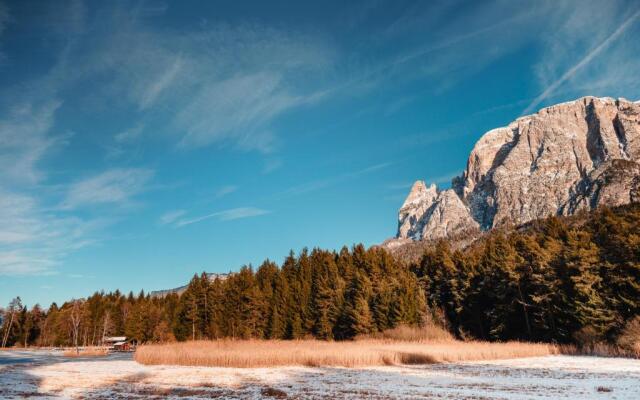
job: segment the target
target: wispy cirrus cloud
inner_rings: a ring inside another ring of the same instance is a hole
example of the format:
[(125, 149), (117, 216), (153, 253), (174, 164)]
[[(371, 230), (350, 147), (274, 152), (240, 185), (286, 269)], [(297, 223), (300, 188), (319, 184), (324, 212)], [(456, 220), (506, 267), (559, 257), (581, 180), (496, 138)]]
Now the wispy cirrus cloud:
[(238, 190), (238, 186), (234, 185), (228, 185), (226, 186), (220, 187), (216, 192), (215, 194), (216, 198), (220, 198), (226, 196), (235, 192)]
[[(100, 19), (93, 16), (81, 2), (57, 7), (43, 7), (44, 24), (62, 45), (54, 50), (53, 59), (57, 60), (48, 73), (14, 91), (21, 96), (45, 98), (90, 84), (92, 88), (90, 101), (98, 107), (127, 108), (135, 117), (155, 116), (155, 136), (170, 136), (185, 149), (214, 145), (271, 153), (277, 146), (279, 134), (272, 129), (273, 122), (287, 112), (323, 99), (325, 78), (317, 84), (306, 79), (311, 73), (320, 78), (333, 67), (337, 52), (325, 36), (316, 33), (275, 28), (259, 24), (235, 24), (215, 23), (178, 30), (171, 30), (153, 20), (166, 11), (166, 7), (157, 8), (153, 13), (131, 11), (124, 6), (111, 4), (101, 8)], [(140, 139), (140, 126), (136, 126), (113, 136), (118, 145)], [(120, 145), (106, 148), (110, 156), (121, 155), (129, 149)], [(50, 21), (63, 21), (59, 26)]]
[(45, 154), (55, 146), (63, 143), (68, 138), (64, 136), (51, 136), (49, 132), (53, 125), (56, 110), (60, 107), (61, 102), (53, 100), (41, 104), (25, 103), (12, 107), (0, 122), (0, 168), (3, 172), (0, 176), (0, 180), (20, 185), (34, 184), (41, 180), (44, 175), (37, 165)]
[(136, 195), (146, 190), (148, 182), (150, 181), (154, 174), (153, 170), (142, 168), (129, 168), (127, 169), (117, 168), (103, 172), (99, 174), (76, 182), (71, 184), (66, 197), (61, 206), (64, 209), (71, 209), (83, 206), (113, 203), (126, 204)]
[(244, 148), (260, 150), (267, 153), (273, 149), (274, 137), (266, 127), (266, 123), (286, 110), (298, 105), (300, 99), (284, 90), (280, 89), (282, 77), (275, 73), (261, 72), (255, 74), (235, 77), (210, 85), (204, 89), (184, 108), (178, 113), (176, 122), (187, 129), (180, 143), (185, 146), (201, 146), (233, 138), (238, 145)]
[(134, 126), (119, 133), (114, 136), (114, 140), (118, 143), (125, 143), (133, 141), (140, 137), (144, 130), (144, 124), (139, 123)]
[[(578, 18), (570, 19), (566, 22), (564, 31), (568, 36), (572, 36), (573, 40), (567, 43), (580, 43), (588, 34), (590, 43), (594, 36), (602, 35), (602, 31), (611, 30), (608, 34), (575, 63), (571, 65), (557, 78), (547, 84), (542, 93), (538, 96), (523, 110), (522, 114), (528, 114), (534, 111), (536, 107), (555, 94), (560, 87), (573, 79), (591, 64), (598, 61), (597, 59), (640, 19), (640, 8), (618, 25), (614, 15), (609, 15), (598, 13), (597, 18), (599, 23), (594, 24), (588, 23), (597, 16), (592, 14), (582, 15)], [(608, 58), (602, 61), (602, 65), (607, 65), (605, 75), (598, 74), (589, 77), (589, 85), (583, 85), (582, 90), (587, 88), (612, 89), (621, 84), (625, 85), (624, 80), (619, 71), (611, 71), (610, 64), (621, 66), (631, 72), (635, 68), (629, 68), (629, 63), (640, 65), (634, 52), (629, 52), (629, 48), (625, 48), (624, 54), (618, 53), (614, 63)], [(566, 65), (565, 55), (568, 51), (566, 41), (559, 41), (555, 38), (552, 49), (556, 54), (538, 66), (539, 73), (554, 75), (552, 71), (562, 68), (558, 64)], [(588, 32), (581, 28), (578, 24), (589, 26)], [(608, 83), (603, 85), (602, 76)], [(585, 35), (581, 38), (575, 36), (580, 34)], [(602, 20), (608, 23), (602, 26)], [(548, 80), (548, 76), (544, 76), (543, 80)]]
[[(409, 7), (394, 21), (377, 35), (370, 35), (368, 48), (379, 49), (378, 44), (398, 43), (395, 51), (383, 56), (378, 56), (341, 89), (351, 91), (360, 86), (369, 90), (393, 83), (420, 79), (431, 83), (430, 92), (435, 93), (450, 89), (459, 82), (497, 62), (502, 61), (526, 47), (540, 48), (539, 53), (529, 51), (533, 58), (534, 68), (542, 89), (538, 104), (555, 95), (561, 100), (589, 94), (604, 95), (635, 94), (640, 87), (635, 73), (640, 67), (640, 60), (636, 55), (640, 49), (636, 19), (639, 7), (636, 3), (623, 0), (611, 0), (605, 8), (596, 0), (586, 0), (577, 8), (576, 3), (545, 0), (528, 3), (524, 8), (521, 3), (502, 0), (484, 1), (481, 6), (472, 2), (454, 1), (447, 2), (419, 2)], [(537, 105), (530, 105), (525, 112), (530, 112)], [(521, 71), (524, 76), (532, 71)]]
[(52, 274), (67, 254), (92, 243), (92, 235), (99, 226), (104, 226), (108, 219), (94, 220), (84, 220), (75, 216), (60, 215), (47, 203), (50, 195), (42, 184), (47, 178), (47, 173), (39, 166), (43, 158), (55, 149), (64, 146), (67, 136), (52, 136), (50, 132), (55, 122), (55, 114), (61, 103), (57, 101), (46, 101), (38, 103), (18, 103), (0, 118), (0, 275), (19, 275)]
[(168, 66), (170, 67), (155, 79), (142, 93), (139, 100), (139, 105), (140, 109), (145, 109), (152, 105), (163, 91), (167, 88), (171, 86), (182, 68), (182, 62), (180, 57), (178, 57)]
[(513, 2), (498, 0), (484, 1), (481, 7), (460, 1), (417, 3), (409, 8), (386, 28), (364, 40), (369, 42), (367, 48), (360, 56), (364, 58), (373, 48), (376, 52), (392, 43), (394, 51), (374, 56), (375, 61), (362, 64), (362, 69), (333, 89), (339, 94), (350, 93), (366, 93), (388, 85), (418, 80), (429, 83), (429, 92), (438, 93), (453, 86), (491, 64), (531, 43), (544, 28), (539, 22), (553, 13), (553, 3), (544, 1), (525, 7)]
[(355, 179), (367, 174), (375, 172), (386, 168), (392, 165), (391, 161), (383, 163), (377, 164), (361, 169), (336, 176), (312, 181), (291, 187), (283, 192), (282, 195), (300, 195), (305, 194), (319, 190)]
[(109, 143), (103, 146), (106, 150), (105, 159), (110, 160), (119, 159), (125, 156), (135, 156), (140, 149), (140, 139), (144, 133), (145, 129), (145, 124), (140, 121), (129, 128), (119, 132), (113, 136), (113, 143)]
[(220, 221), (230, 221), (239, 219), (250, 218), (265, 215), (271, 213), (271, 211), (253, 207), (239, 207), (216, 212), (201, 216), (192, 218), (179, 219), (175, 224), (176, 227), (181, 227), (201, 222), (214, 218)]
[(55, 273), (55, 269), (69, 253), (94, 243), (93, 233), (111, 222), (105, 218), (87, 221), (73, 216), (62, 216), (39, 202), (35, 197), (28, 195), (0, 189), (0, 275), (27, 275)]
[(106, 94), (119, 102), (128, 101), (142, 114), (171, 109), (174, 116), (167, 118), (165, 134), (174, 136), (183, 149), (213, 145), (228, 145), (245, 150), (256, 150), (266, 153), (272, 152), (277, 142), (277, 136), (271, 128), (272, 122), (286, 112), (318, 100), (323, 88), (310, 85), (304, 74), (321, 72), (331, 66), (334, 59), (334, 51), (322, 37), (304, 33), (281, 30), (255, 24), (242, 24), (238, 25), (214, 24), (191, 30), (169, 32), (152, 25), (143, 16), (132, 17), (115, 7), (98, 24), (97, 30), (108, 30), (112, 33), (98, 39), (94, 47), (88, 51), (84, 45), (77, 47), (86, 53), (71, 54), (71, 58), (80, 61), (73, 67), (82, 70), (81, 79), (87, 79), (95, 75), (105, 76), (108, 83), (104, 88)]
[(171, 224), (186, 214), (186, 210), (180, 209), (176, 210), (169, 211), (163, 214), (159, 219), (159, 224), (164, 225)]
[(36, 275), (48, 275), (53, 273), (53, 268), (56, 264), (56, 261), (50, 257), (45, 256), (41, 257), (36, 256), (25, 251), (15, 249), (8, 251), (0, 251), (0, 276), (13, 276)]

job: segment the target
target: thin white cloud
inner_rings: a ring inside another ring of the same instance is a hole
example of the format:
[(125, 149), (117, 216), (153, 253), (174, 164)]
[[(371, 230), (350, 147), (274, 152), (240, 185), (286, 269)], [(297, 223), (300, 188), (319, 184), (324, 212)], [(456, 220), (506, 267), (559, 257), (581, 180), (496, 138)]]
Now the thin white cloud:
[(215, 195), (218, 199), (219, 198), (226, 196), (237, 191), (238, 187), (234, 185), (228, 185), (222, 187), (217, 190)]
[[(532, 41), (540, 21), (553, 12), (553, 7), (546, 3), (536, 4), (529, 7), (522, 7), (514, 3), (498, 1), (488, 1), (481, 7), (470, 7), (474, 12), (469, 12), (454, 2), (433, 5), (427, 2), (427, 10), (416, 9), (401, 17), (397, 26), (391, 27), (377, 35), (371, 35), (374, 41), (393, 46), (396, 50), (385, 57), (375, 56), (375, 63), (369, 63), (361, 70), (354, 73), (352, 79), (346, 81), (334, 88), (334, 92), (345, 93), (366, 93), (391, 82), (425, 79), (430, 81), (430, 92), (437, 92), (450, 87)], [(370, 47), (377, 49), (378, 43), (369, 43)]]
[(48, 98), (43, 91), (43, 97), (18, 99), (12, 103), (13, 107), (0, 116), (0, 275), (43, 275), (55, 273), (56, 269), (68, 254), (93, 243), (98, 229), (109, 223), (108, 218), (96, 220), (88, 220), (65, 214), (59, 215), (51, 204), (51, 199), (57, 195), (56, 188), (45, 186), (48, 170), (42, 167), (43, 159), (62, 147), (70, 137), (69, 135), (52, 135), (56, 114), (62, 103), (54, 98)]
[(34, 275), (47, 275), (52, 273), (52, 269), (57, 263), (48, 257), (39, 257), (28, 254), (18, 250), (13, 250), (11, 251), (0, 251), (0, 276), (11, 276)]
[(104, 88), (106, 96), (119, 102), (128, 101), (140, 112), (155, 113), (160, 110), (172, 110), (164, 133), (174, 136), (184, 148), (213, 145), (231, 145), (244, 150), (256, 150), (266, 153), (274, 151), (277, 136), (270, 129), (273, 121), (287, 111), (318, 100), (318, 88), (303, 77), (307, 74), (320, 72), (332, 64), (334, 58), (333, 51), (322, 38), (298, 32), (283, 31), (260, 25), (235, 25), (214, 24), (189, 31), (180, 32), (157, 29), (139, 19), (131, 18), (125, 13), (114, 12), (111, 18), (104, 18), (103, 25), (119, 27), (87, 52), (71, 56), (80, 62), (73, 64), (74, 70), (81, 70), (81, 79), (89, 79), (95, 75), (105, 76), (108, 83)]
[(71, 185), (66, 197), (61, 206), (64, 209), (71, 209), (83, 206), (110, 203), (126, 203), (134, 196), (146, 190), (148, 183), (155, 173), (150, 169), (138, 168), (120, 169), (116, 169), (108, 170), (95, 176), (76, 182)]
[(182, 219), (176, 222), (176, 227), (181, 227), (201, 222), (210, 219), (215, 218), (221, 221), (228, 221), (254, 217), (269, 214), (271, 211), (253, 207), (240, 207), (216, 212), (202, 216), (189, 219)]
[(52, 137), (48, 134), (55, 121), (55, 113), (62, 103), (55, 101), (50, 101), (40, 105), (28, 103), (13, 107), (4, 118), (0, 119), (0, 171), (1, 169), (0, 180), (20, 185), (38, 183), (44, 176), (37, 165), (46, 152), (56, 145), (62, 143), (67, 137)]
[[(220, 23), (176, 31), (151, 23), (146, 12), (132, 11), (114, 4), (100, 9), (100, 18), (94, 20), (84, 7), (71, 5), (42, 10), (44, 14), (54, 13), (52, 20), (66, 22), (60, 26), (46, 26), (54, 33), (61, 36), (62, 48), (54, 49), (58, 60), (46, 75), (15, 88), (6, 97), (47, 98), (91, 84), (91, 104), (100, 107), (125, 107), (140, 115), (162, 115), (159, 134), (171, 135), (185, 148), (213, 145), (229, 145), (245, 150), (256, 150), (266, 153), (273, 151), (277, 144), (277, 136), (270, 128), (274, 120), (288, 111), (319, 100), (318, 92), (323, 89), (321, 82), (310, 82), (306, 77), (310, 72), (320, 76), (335, 61), (334, 49), (322, 35), (294, 31), (290, 29), (274, 29), (266, 25), (252, 24), (229, 25)], [(75, 33), (84, 31), (84, 35), (65, 36), (62, 32), (68, 28), (67, 14), (77, 16), (74, 27), (69, 29)], [(117, 147), (108, 149), (108, 159), (133, 149)], [(116, 137), (116, 142), (124, 141), (137, 131), (133, 130)], [(162, 7), (152, 14), (164, 12)]]
[(67, 254), (93, 243), (92, 237), (95, 231), (109, 223), (106, 219), (86, 221), (76, 217), (60, 216), (46, 207), (44, 207), (32, 196), (0, 189), (0, 275), (18, 275), (51, 274)]
[[(640, 10), (634, 13), (621, 24), (608, 36), (595, 47), (592, 49), (578, 62), (565, 71), (561, 76), (546, 87), (544, 91), (529, 104), (524, 110), (522, 114), (530, 114), (535, 108), (549, 97), (563, 84), (574, 77), (578, 72), (594, 60), (606, 48), (619, 38), (640, 16)], [(607, 60), (608, 64), (613, 61)]]
[(114, 136), (114, 140), (118, 143), (125, 143), (130, 142), (140, 137), (143, 132), (144, 128), (143, 124), (139, 123), (131, 128), (126, 130), (119, 133)]
[(350, 172), (337, 176), (312, 181), (289, 188), (282, 194), (287, 195), (300, 195), (319, 190), (355, 179), (367, 174), (381, 170), (393, 164), (389, 162), (384, 163), (376, 164), (357, 171)]
[(166, 71), (165, 71), (143, 91), (140, 101), (140, 108), (145, 109), (153, 104), (161, 93), (173, 83), (182, 68), (182, 61), (179, 56), (169, 67)]
[[(508, 27), (513, 26), (531, 17), (531, 13), (527, 12), (523, 12), (512, 16), (509, 16), (500, 20), (489, 20), (489, 24), (484, 24), (479, 28), (468, 31), (463, 31), (455, 35), (447, 36), (431, 45), (418, 49), (402, 55), (397, 58), (393, 59), (388, 67), (395, 66), (408, 63), (432, 53), (457, 47), (494, 33)], [(479, 20), (485, 22), (485, 20), (474, 15), (474, 23)], [(491, 55), (492, 59), (496, 55)]]
[(184, 146), (201, 146), (234, 138), (241, 147), (269, 152), (273, 145), (273, 138), (265, 127), (268, 122), (286, 110), (299, 104), (301, 100), (281, 88), (282, 78), (278, 73), (261, 72), (260, 73), (236, 77), (211, 84), (201, 90), (185, 108), (177, 115), (176, 123), (186, 129), (186, 133), (181, 142)]
[(186, 214), (186, 210), (180, 209), (176, 210), (175, 210), (167, 212), (160, 217), (159, 222), (161, 225), (165, 225), (170, 224), (174, 222), (181, 217)]
[(135, 157), (135, 156), (139, 155), (140, 147), (139, 139), (144, 134), (145, 126), (143, 123), (139, 122), (131, 127), (118, 133), (113, 136), (113, 144), (107, 144), (103, 146), (105, 150), (105, 159), (110, 160), (119, 159), (126, 155)]
[[(470, 15), (458, 15), (449, 26), (442, 26), (442, 35), (429, 34), (429, 42), (436, 43), (427, 47), (415, 46), (374, 57), (359, 49), (346, 60), (338, 58), (339, 52), (324, 35), (270, 28), (263, 25), (240, 25), (208, 24), (192, 30), (170, 31), (157, 28), (144, 19), (145, 15), (131, 15), (118, 7), (104, 9), (97, 27), (110, 33), (88, 44), (77, 38), (79, 44), (71, 46), (57, 76), (67, 86), (75, 86), (100, 76), (98, 87), (101, 99), (114, 100), (120, 105), (130, 105), (139, 112), (152, 113), (172, 111), (163, 123), (167, 135), (173, 135), (184, 148), (218, 145), (230, 145), (237, 148), (272, 153), (278, 149), (281, 134), (273, 129), (274, 122), (288, 112), (337, 96), (352, 96), (368, 92), (391, 79), (414, 79), (417, 70), (420, 76), (431, 76), (439, 85), (455, 76), (459, 79), (497, 59), (525, 42), (525, 26), (541, 14), (518, 7), (510, 7), (519, 11), (512, 15), (502, 12), (504, 4), (491, 2), (481, 9), (481, 17), (474, 20)], [(121, 155), (129, 149), (118, 147), (108, 150), (110, 158)], [(402, 26), (425, 27), (424, 23), (408, 24), (402, 22)], [(407, 35), (420, 36), (410, 30)], [(494, 46), (497, 34), (501, 40)], [(510, 34), (503, 34), (508, 27)]]
[(36, 235), (41, 228), (40, 221), (31, 217), (31, 214), (35, 208), (35, 201), (31, 197), (6, 191), (0, 192), (0, 221), (2, 221), (2, 230), (0, 230), (0, 244), (10, 244), (26, 242), (30, 240)]

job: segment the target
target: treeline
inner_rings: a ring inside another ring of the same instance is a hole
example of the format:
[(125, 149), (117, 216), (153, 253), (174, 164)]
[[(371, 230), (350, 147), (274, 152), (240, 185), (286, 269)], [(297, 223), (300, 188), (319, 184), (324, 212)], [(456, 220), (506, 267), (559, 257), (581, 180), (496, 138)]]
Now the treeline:
[[(450, 243), (441, 241), (426, 251), (420, 262), (407, 266), (379, 247), (366, 250), (361, 244), (335, 252), (316, 249), (288, 255), (281, 266), (267, 260), (256, 269), (245, 267), (223, 279), (210, 280), (205, 274), (194, 276), (184, 293), (155, 298), (145, 294), (97, 293), (86, 299), (71, 301), (59, 306), (54, 303), (46, 311), (36, 305), (30, 311), (16, 298), (4, 312), (1, 330), (3, 346), (19, 345), (24, 346), (97, 345), (105, 335), (123, 335), (141, 342), (220, 338), (224, 337), (290, 339), (309, 337), (340, 340), (381, 331), (400, 325), (416, 325), (435, 322), (447, 328), (457, 337), (493, 340), (521, 340), (584, 344), (617, 341), (625, 327), (637, 332), (640, 325), (640, 204), (614, 208), (567, 218), (551, 217), (514, 230), (494, 231), (463, 250), (453, 251)], [(631, 342), (640, 344), (639, 333), (632, 335)]]
[(7, 336), (6, 345), (30, 346), (99, 345), (104, 336), (123, 335), (141, 342), (153, 342), (230, 337), (244, 338), (293, 339), (308, 337), (323, 339), (347, 339), (403, 325), (422, 324), (427, 316), (425, 296), (415, 275), (383, 250), (374, 248), (366, 250), (361, 244), (350, 249), (344, 248), (338, 252), (315, 249), (311, 251), (304, 250), (297, 256), (291, 253), (280, 266), (267, 260), (255, 270), (247, 266), (223, 279), (210, 280), (205, 274), (194, 276), (184, 293), (155, 298), (147, 294), (96, 293), (87, 299), (71, 301), (59, 306), (54, 303), (46, 312), (36, 305), (30, 311), (16, 298), (4, 313), (3, 336)]
[(601, 209), (595, 212), (567, 218), (552, 217), (509, 232), (494, 232), (463, 251), (451, 252), (449, 243), (442, 241), (425, 253), (420, 263), (411, 267), (420, 280), (427, 295), (428, 306), (441, 312), (441, 322), (458, 336), (495, 340), (517, 340), (567, 342), (589, 345), (598, 342), (614, 342), (628, 323), (640, 315), (640, 204), (633, 204), (615, 209)]

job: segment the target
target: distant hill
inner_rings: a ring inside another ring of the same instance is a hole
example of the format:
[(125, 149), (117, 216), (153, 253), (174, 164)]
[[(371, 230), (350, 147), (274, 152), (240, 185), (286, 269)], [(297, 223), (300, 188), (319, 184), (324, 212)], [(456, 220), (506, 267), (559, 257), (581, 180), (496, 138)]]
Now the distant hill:
[[(188, 287), (188, 283), (186, 285), (171, 289), (159, 290), (150, 292), (150, 296), (153, 298), (163, 298), (170, 294), (176, 294), (181, 295)], [(229, 277), (230, 273), (205, 273), (209, 281), (213, 281), (217, 278), (221, 280), (225, 280)]]

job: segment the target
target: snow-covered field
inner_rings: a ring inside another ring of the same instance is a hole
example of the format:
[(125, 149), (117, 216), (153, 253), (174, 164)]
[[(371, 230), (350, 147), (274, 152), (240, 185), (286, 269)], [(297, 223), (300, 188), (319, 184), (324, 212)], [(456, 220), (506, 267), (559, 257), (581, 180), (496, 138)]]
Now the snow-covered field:
[(0, 398), (87, 398), (91, 399), (174, 398), (231, 398), (256, 399), (260, 398), (343, 399), (445, 398), (450, 399), (547, 399), (570, 398), (582, 400), (591, 399), (640, 399), (640, 360), (566, 356), (552, 356), (509, 360), (418, 366), (374, 367), (353, 369), (337, 368), (286, 367), (245, 369), (163, 366), (143, 366), (133, 361), (130, 355), (111, 355), (105, 358), (67, 359), (55, 352), (7, 351), (0, 353)]

